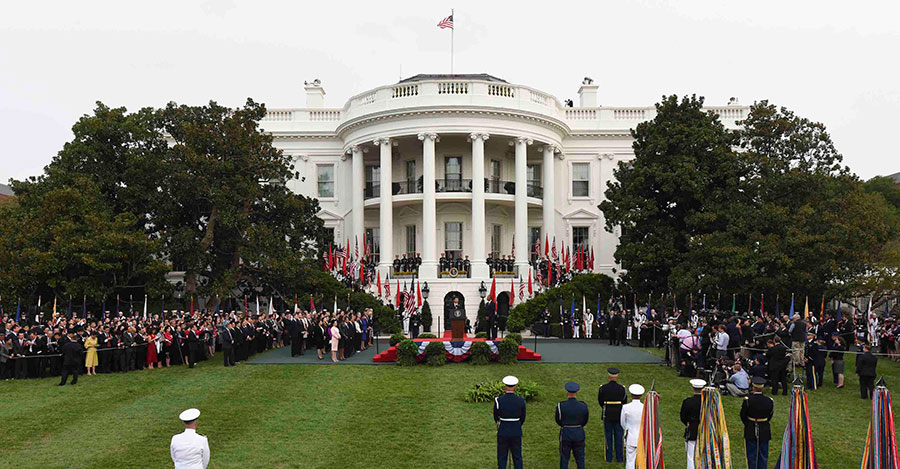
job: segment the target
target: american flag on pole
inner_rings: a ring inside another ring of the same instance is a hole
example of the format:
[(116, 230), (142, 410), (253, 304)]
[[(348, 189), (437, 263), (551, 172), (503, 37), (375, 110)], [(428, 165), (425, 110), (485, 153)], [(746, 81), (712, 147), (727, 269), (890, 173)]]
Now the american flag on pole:
[(416, 297), (413, 291), (411, 286), (409, 291), (404, 291), (405, 309), (405, 316), (408, 317), (414, 313), (416, 309)]
[(525, 286), (520, 276), (519, 281), (519, 291), (518, 293), (520, 302), (524, 301), (525, 297)]
[(437, 25), (440, 29), (454, 29), (453, 22), (453, 16), (451, 13), (451, 15), (447, 17), (440, 21)]

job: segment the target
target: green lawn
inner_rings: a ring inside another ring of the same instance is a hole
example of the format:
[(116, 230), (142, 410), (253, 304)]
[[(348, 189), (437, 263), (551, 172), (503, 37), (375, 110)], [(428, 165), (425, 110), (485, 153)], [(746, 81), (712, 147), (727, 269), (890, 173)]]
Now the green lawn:
[[(472, 383), (511, 374), (542, 384), (545, 396), (529, 404), (524, 441), (524, 458), (528, 467), (558, 467), (557, 430), (553, 417), (555, 403), (564, 398), (563, 383), (572, 379), (582, 384), (582, 398), (589, 403), (592, 416), (586, 431), (588, 467), (619, 467), (603, 463), (602, 424), (596, 398), (597, 388), (605, 381), (605, 365), (527, 364), (478, 367), (467, 364), (408, 368), (391, 366), (245, 365), (225, 369), (218, 356), (191, 371), (185, 367), (81, 378), (77, 386), (57, 387), (55, 379), (0, 382), (0, 467), (90, 467), (169, 467), (169, 439), (182, 429), (176, 415), (187, 407), (201, 408), (200, 432), (209, 436), (212, 456), (210, 467), (397, 468), (445, 467), (484, 468), (495, 465), (495, 433), (490, 404), (463, 403), (464, 388)], [(860, 400), (851, 361), (847, 361), (850, 375), (843, 391), (830, 387), (810, 393), (813, 433), (822, 468), (858, 467), (869, 416), (869, 401)], [(674, 370), (656, 365), (621, 365), (623, 385), (638, 382), (647, 386), (654, 380), (660, 393), (665, 458), (670, 468), (684, 467), (682, 428), (678, 416), (681, 400), (690, 393), (686, 380), (675, 376)], [(735, 468), (746, 467), (739, 413), (740, 399), (725, 398)], [(790, 398), (777, 396), (770, 460), (775, 464)], [(897, 365), (883, 360), (878, 366), (890, 384), (900, 382)]]

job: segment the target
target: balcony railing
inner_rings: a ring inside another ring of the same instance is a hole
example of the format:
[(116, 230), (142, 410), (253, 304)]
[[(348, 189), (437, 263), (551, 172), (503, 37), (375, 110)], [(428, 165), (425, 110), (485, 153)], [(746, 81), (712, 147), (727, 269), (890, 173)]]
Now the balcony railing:
[(378, 183), (367, 182), (365, 185), (364, 194), (364, 199), (370, 199), (380, 197), (380, 184)]
[[(455, 179), (435, 179), (435, 191), (441, 193), (472, 192), (472, 179)], [(420, 176), (416, 181), (406, 180), (392, 183), (392, 195), (419, 194), (423, 192), (423, 180)], [(495, 180), (485, 178), (484, 182), (485, 188), (485, 193), (515, 195), (516, 183), (512, 181)], [(380, 198), (380, 183), (366, 182), (364, 190), (364, 199)], [(540, 185), (528, 183), (527, 188), (527, 197), (543, 198), (543, 190)]]
[(446, 193), (459, 192), (472, 192), (472, 179), (466, 179), (446, 178), (444, 179), (436, 179), (436, 192)]
[(421, 177), (417, 180), (406, 180), (399, 182), (393, 182), (393, 195), (406, 194), (417, 194), (423, 192), (423, 182)]

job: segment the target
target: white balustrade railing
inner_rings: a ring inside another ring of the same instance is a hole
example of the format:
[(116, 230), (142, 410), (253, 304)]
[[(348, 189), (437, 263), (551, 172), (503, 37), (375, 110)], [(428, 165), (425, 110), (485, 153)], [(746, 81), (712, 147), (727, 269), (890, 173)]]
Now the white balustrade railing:
[(745, 118), (745, 109), (741, 107), (715, 107), (711, 108), (706, 108), (707, 110), (716, 114), (722, 119), (728, 119), (741, 120)]
[(392, 89), (392, 98), (396, 98), (416, 96), (419, 94), (419, 88), (418, 84), (409, 84), (407, 85), (394, 86)]
[(438, 94), (469, 94), (469, 82), (439, 82), (438, 85)]
[(335, 110), (309, 110), (309, 117), (310, 121), (339, 121), (341, 118), (341, 111)]
[(490, 84), (488, 87), (488, 95), (493, 96), (498, 96), (502, 97), (515, 98), (515, 88), (511, 86), (505, 85), (494, 84)]
[(543, 105), (547, 105), (551, 100), (549, 96), (545, 94), (532, 90), (530, 90), (530, 97), (532, 102)]
[(376, 100), (377, 93), (373, 91), (373, 92), (368, 93), (361, 96), (356, 99), (356, 103), (361, 106), (371, 104)]
[(613, 109), (613, 118), (616, 120), (644, 120), (646, 117), (646, 109)]
[(597, 109), (583, 108), (567, 108), (565, 111), (565, 118), (568, 120), (597, 120)]
[(292, 110), (268, 110), (262, 121), (292, 121)]

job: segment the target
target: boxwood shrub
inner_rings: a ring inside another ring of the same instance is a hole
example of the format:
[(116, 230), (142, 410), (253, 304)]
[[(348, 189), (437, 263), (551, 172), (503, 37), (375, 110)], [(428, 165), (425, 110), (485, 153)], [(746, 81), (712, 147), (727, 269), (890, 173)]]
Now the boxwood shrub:
[(446, 362), (446, 356), (445, 347), (443, 343), (439, 341), (432, 341), (426, 346), (425, 351), (426, 361), (428, 365), (435, 366), (443, 366)]
[(390, 343), (389, 341), (390, 346), (394, 346), (398, 344), (402, 341), (406, 339), (406, 336), (402, 333), (395, 333), (390, 336)]
[(516, 341), (518, 345), (522, 345), (522, 334), (518, 333), (510, 333), (505, 336), (508, 338), (510, 338)]
[(417, 338), (422, 339), (436, 339), (437, 337), (436, 335), (429, 333), (421, 333), (423, 334), (419, 334)]
[(582, 296), (586, 297), (589, 304), (595, 305), (598, 297), (605, 300), (611, 296), (614, 286), (614, 282), (612, 278), (604, 274), (584, 274), (577, 276), (571, 281), (550, 290), (514, 307), (511, 311), (507, 324), (507, 330), (511, 332), (519, 332), (539, 318), (545, 308), (549, 307), (551, 314), (558, 314), (560, 304), (568, 311), (574, 296), (576, 304), (580, 304)]
[(401, 366), (413, 366), (417, 364), (418, 347), (416, 343), (409, 339), (403, 339), (397, 346), (398, 359), (397, 363)]
[(508, 337), (498, 343), (499, 361), (503, 364), (513, 364), (517, 362), (517, 356), (519, 348), (519, 344), (513, 339)]
[(485, 342), (479, 341), (477, 342), (473, 342), (470, 349), (470, 357), (472, 365), (488, 365), (490, 362), (490, 346)]

